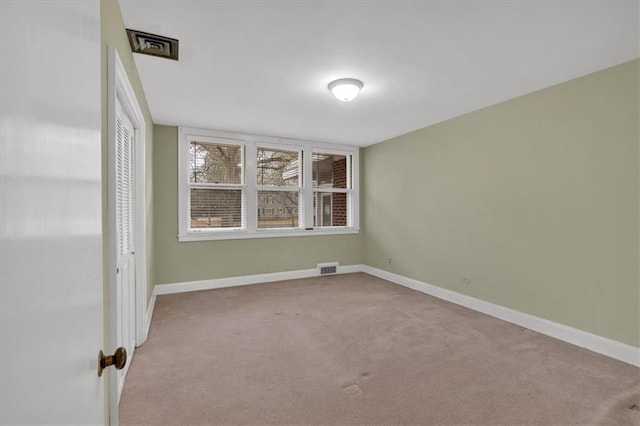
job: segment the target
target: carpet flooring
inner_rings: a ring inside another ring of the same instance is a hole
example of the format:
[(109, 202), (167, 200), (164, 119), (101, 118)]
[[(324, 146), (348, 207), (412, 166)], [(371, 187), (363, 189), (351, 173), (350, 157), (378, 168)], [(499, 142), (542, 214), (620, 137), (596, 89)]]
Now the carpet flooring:
[(120, 404), (120, 423), (124, 425), (145, 424), (288, 424), (373, 424), (584, 425), (640, 425), (640, 400), (640, 369), (572, 345), (362, 273), (357, 273), (179, 294), (158, 296), (148, 341), (135, 352)]

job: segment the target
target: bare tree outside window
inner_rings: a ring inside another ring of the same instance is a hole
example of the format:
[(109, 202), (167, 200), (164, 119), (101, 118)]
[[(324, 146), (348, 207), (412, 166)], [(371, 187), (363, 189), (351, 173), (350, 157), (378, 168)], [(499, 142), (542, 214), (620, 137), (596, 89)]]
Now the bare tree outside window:
[(243, 197), (242, 184), (244, 158), (243, 147), (239, 145), (229, 145), (212, 143), (192, 142), (190, 146), (190, 210), (191, 214), (190, 221), (191, 228), (240, 228), (242, 224), (242, 201)]
[(193, 142), (190, 147), (190, 183), (236, 184), (242, 184), (243, 151), (242, 146), (236, 145), (228, 145)]
[(295, 228), (299, 226), (300, 209), (299, 204), (299, 195), (301, 184), (301, 157), (298, 151), (257, 147), (256, 179), (258, 187), (257, 213), (258, 219), (258, 228)]

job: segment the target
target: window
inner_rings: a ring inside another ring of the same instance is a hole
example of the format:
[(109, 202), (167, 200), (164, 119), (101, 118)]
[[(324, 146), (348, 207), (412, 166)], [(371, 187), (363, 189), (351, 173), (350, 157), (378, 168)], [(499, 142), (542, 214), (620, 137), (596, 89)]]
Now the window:
[(190, 202), (189, 215), (189, 228), (194, 229), (217, 229), (221, 228), (238, 229), (243, 228), (243, 199), (245, 198), (243, 181), (244, 159), (243, 146), (230, 144), (196, 141), (191, 141), (189, 145), (189, 198)]
[(314, 226), (321, 227), (346, 226), (348, 222), (348, 197), (351, 184), (351, 156), (342, 154), (334, 154), (326, 152), (313, 152), (312, 157), (313, 178)]
[(179, 143), (179, 241), (311, 235), (320, 235), (358, 232), (358, 147), (343, 146), (188, 128), (180, 128)]
[[(257, 202), (258, 213), (257, 224), (258, 229), (281, 228), (298, 228), (300, 223), (300, 216), (301, 210), (299, 202), (304, 197), (301, 197), (302, 185), (302, 175), (301, 150), (280, 149), (257, 146), (256, 168)], [(269, 209), (264, 208), (269, 205)]]

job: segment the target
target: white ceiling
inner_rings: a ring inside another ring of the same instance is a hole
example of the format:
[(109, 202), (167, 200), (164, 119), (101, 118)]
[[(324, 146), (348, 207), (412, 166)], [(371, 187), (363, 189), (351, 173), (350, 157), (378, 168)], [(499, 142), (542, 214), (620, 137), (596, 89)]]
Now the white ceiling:
[[(639, 54), (639, 1), (262, 1), (163, 1), (119, 0), (126, 27), (180, 39), (180, 62), (134, 54), (154, 122), (160, 124), (190, 126), (365, 146), (511, 98), (636, 58)], [(356, 101), (345, 103), (336, 100), (327, 89), (328, 82), (345, 76), (362, 80), (365, 86)]]

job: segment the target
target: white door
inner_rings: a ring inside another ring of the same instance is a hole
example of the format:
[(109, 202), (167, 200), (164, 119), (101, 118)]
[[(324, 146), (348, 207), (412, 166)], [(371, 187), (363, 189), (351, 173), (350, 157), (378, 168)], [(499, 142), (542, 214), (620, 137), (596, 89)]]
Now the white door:
[(145, 121), (137, 99), (116, 49), (107, 47), (108, 63), (108, 105), (107, 109), (108, 125), (108, 182), (109, 250), (108, 259), (109, 315), (111, 319), (109, 327), (109, 344), (111, 351), (123, 346), (128, 352), (128, 360), (123, 371), (112, 370), (110, 374), (110, 401), (109, 410), (111, 423), (116, 424), (118, 417), (118, 405), (122, 392), (126, 375), (136, 346), (145, 343), (147, 331), (146, 257), (145, 176)]
[(0, 1), (0, 109), (1, 113), (0, 174), (0, 349), (0, 424), (105, 424), (105, 379), (97, 375), (98, 352), (104, 345), (103, 306), (101, 131), (101, 64), (100, 5), (98, 0), (81, 1)]
[(118, 400), (120, 399), (125, 379), (135, 348), (135, 313), (136, 277), (135, 240), (136, 228), (135, 159), (136, 151), (135, 130), (131, 120), (117, 99), (116, 103), (115, 174), (115, 242), (117, 246), (116, 262), (117, 322), (117, 347), (123, 346), (127, 351), (129, 360), (124, 369), (116, 371), (118, 387)]

